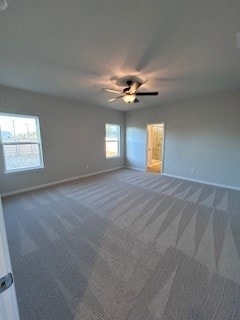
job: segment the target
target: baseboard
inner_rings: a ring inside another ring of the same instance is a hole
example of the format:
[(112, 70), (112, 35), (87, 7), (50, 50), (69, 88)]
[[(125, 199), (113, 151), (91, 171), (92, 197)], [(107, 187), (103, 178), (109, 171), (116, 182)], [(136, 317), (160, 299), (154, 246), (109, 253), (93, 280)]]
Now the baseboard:
[(74, 177), (62, 180), (60, 180), (44, 184), (34, 186), (21, 189), (4, 193), (1, 194), (0, 197), (4, 197), (19, 194), (25, 192), (26, 192), (43, 188), (59, 184), (72, 181), (79, 179), (104, 173), (117, 170), (122, 169), (125, 167), (123, 166), (119, 166), (121, 167), (116, 167), (109, 169), (104, 170), (95, 172), (93, 173), (86, 174), (79, 176)]
[(140, 168), (128, 166), (125, 166), (126, 169), (128, 169), (140, 171), (145, 172), (145, 170)]
[(209, 185), (214, 186), (230, 189), (231, 189), (235, 190), (240, 191), (240, 188), (234, 186), (222, 184), (210, 182), (202, 180), (195, 179), (182, 176), (174, 175), (170, 174), (162, 173), (162, 176), (164, 176), (180, 179), (186, 180), (188, 181), (200, 183)]

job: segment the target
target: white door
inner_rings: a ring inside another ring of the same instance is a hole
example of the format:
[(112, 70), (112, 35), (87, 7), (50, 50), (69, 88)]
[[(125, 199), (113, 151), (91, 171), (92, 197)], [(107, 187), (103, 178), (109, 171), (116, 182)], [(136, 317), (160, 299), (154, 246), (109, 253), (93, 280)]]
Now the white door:
[(5, 227), (2, 207), (1, 196), (0, 198), (0, 279), (4, 278), (6, 275), (11, 274), (7, 278), (3, 279), (5, 282), (1, 280), (0, 287), (0, 320), (19, 320), (19, 316), (17, 303), (14, 282), (8, 289), (4, 290), (11, 282), (11, 277), (12, 271), (9, 252)]

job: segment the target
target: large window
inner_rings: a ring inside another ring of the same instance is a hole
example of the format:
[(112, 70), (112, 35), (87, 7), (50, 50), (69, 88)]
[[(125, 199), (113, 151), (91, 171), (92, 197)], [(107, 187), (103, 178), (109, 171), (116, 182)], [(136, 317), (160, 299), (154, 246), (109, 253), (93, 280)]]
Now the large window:
[(120, 155), (120, 126), (116, 124), (106, 124), (105, 128), (106, 134), (105, 140), (106, 148), (106, 158), (110, 158), (119, 157)]
[(5, 168), (5, 172), (13, 172), (29, 170), (33, 169), (42, 168), (43, 166), (42, 148), (40, 132), (39, 121), (38, 117), (33, 116), (17, 115), (8, 114), (0, 113), (0, 129), (1, 145), (3, 153), (4, 162)]

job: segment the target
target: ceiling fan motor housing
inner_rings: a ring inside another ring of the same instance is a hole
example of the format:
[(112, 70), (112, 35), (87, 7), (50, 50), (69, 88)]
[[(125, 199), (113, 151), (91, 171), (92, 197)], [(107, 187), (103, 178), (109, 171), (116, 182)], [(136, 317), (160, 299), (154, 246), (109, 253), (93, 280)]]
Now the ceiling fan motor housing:
[(131, 86), (131, 84), (134, 82), (132, 80), (128, 80), (127, 83), (128, 87), (123, 89), (123, 92), (126, 92), (130, 90)]

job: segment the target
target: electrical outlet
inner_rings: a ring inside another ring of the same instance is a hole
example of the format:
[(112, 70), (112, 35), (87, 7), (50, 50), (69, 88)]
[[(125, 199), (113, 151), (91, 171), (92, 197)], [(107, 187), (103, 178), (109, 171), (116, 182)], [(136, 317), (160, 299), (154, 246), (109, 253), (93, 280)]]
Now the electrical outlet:
[(194, 174), (196, 170), (195, 168), (191, 168), (191, 173)]
[(86, 167), (87, 171), (89, 169), (89, 165), (87, 163)]

